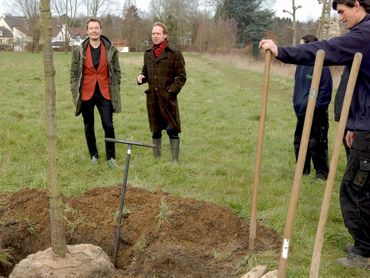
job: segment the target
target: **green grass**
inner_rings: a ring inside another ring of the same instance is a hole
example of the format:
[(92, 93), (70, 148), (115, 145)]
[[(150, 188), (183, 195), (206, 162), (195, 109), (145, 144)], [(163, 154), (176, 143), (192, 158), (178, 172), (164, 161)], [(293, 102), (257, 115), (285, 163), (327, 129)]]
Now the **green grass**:
[[(210, 59), (197, 54), (185, 54), (189, 79), (179, 97), (182, 125), (180, 163), (177, 167), (170, 162), (169, 142), (165, 135), (163, 142), (163, 158), (154, 160), (150, 149), (133, 146), (128, 179), (129, 185), (146, 188), (150, 190), (161, 189), (176, 195), (214, 202), (220, 205), (231, 207), (240, 217), (249, 217), (251, 187), (253, 178), (261, 101), (262, 71), (244, 69), (222, 61)], [(11, 53), (0, 52), (1, 109), (0, 118), (1, 127), (0, 140), (0, 183), (2, 192), (13, 192), (25, 187), (46, 188), (46, 171), (43, 68), (41, 54)], [(293, 138), (295, 118), (291, 103), (293, 84), (292, 78), (281, 77), (274, 73), (271, 80), (267, 112), (265, 139), (258, 202), (258, 221), (282, 234), (285, 224), (295, 164), (293, 149)], [(59, 181), (65, 195), (74, 196), (97, 186), (108, 186), (121, 183), (126, 153), (126, 145), (117, 145), (117, 160), (120, 165), (118, 169), (110, 170), (102, 158), (96, 166), (90, 165), (83, 130), (82, 117), (74, 117), (74, 109), (69, 88), (70, 54), (56, 53), (54, 57), (56, 70)], [(313, 245), (325, 184), (310, 176), (303, 179), (288, 264), (288, 277), (308, 277)], [(121, 54), (123, 113), (114, 115), (116, 138), (150, 143), (151, 139), (147, 121), (144, 86), (136, 86), (135, 77), (141, 68), (142, 54)], [(370, 272), (345, 269), (335, 265), (335, 259), (344, 255), (342, 247), (351, 240), (343, 225), (338, 202), (338, 188), (344, 168), (343, 154), (333, 195), (321, 262), (320, 277), (366, 277)], [(265, 252), (252, 255), (253, 259), (241, 258), (239, 272), (259, 264), (268, 264), (270, 270), (278, 266), (279, 253)], [(96, 131), (101, 158), (105, 156), (102, 130), (99, 117), (96, 112)], [(337, 123), (331, 122), (330, 130), (329, 149), (333, 147)]]
[(5, 268), (13, 266), (11, 260), (12, 262), (13, 257), (10, 255), (11, 251), (10, 249), (0, 249), (0, 266), (3, 266)]

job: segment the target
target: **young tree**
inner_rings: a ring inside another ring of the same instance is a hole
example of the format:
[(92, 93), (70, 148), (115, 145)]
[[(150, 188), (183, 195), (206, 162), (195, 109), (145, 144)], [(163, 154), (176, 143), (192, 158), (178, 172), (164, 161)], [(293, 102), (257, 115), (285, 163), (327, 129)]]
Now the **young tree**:
[(43, 53), (44, 74), (45, 82), (45, 97), (47, 150), (47, 158), (48, 162), (47, 175), (47, 183), (49, 191), (50, 218), (51, 224), (51, 243), (53, 251), (58, 257), (65, 257), (67, 251), (65, 232), (63, 224), (63, 207), (61, 191), (58, 181), (57, 174), (57, 140), (56, 117), (56, 100), (55, 77), (55, 72), (53, 60), (53, 56), (51, 42), (51, 36), (52, 32), (51, 23), (50, 0), (41, 0), (40, 4), (41, 10), (41, 23), (42, 37), (44, 42)]

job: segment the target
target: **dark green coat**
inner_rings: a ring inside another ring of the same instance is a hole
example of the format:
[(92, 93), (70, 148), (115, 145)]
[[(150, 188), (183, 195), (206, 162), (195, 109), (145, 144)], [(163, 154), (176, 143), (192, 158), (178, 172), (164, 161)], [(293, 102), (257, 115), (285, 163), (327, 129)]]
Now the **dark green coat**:
[[(102, 35), (101, 39), (105, 45), (107, 58), (109, 67), (109, 78), (110, 82), (109, 89), (110, 87), (111, 100), (113, 108), (113, 112), (121, 112), (120, 84), (121, 82), (121, 73), (118, 55), (118, 51), (111, 43), (108, 38)], [(83, 72), (84, 65), (84, 61), (86, 54), (87, 44), (90, 42), (88, 37), (81, 45), (81, 46), (74, 49), (72, 55), (72, 60), (70, 72), (70, 86), (73, 98), (73, 101), (76, 107), (75, 116), (79, 115), (81, 112), (81, 96)]]
[(148, 82), (149, 88), (145, 91), (148, 116), (150, 129), (153, 133), (167, 128), (167, 126), (180, 134), (181, 128), (180, 116), (177, 98), (178, 93), (179, 93), (186, 81), (186, 77), (185, 62), (181, 51), (169, 44), (168, 45), (159, 57), (155, 58), (151, 49), (146, 50), (144, 54), (144, 65), (142, 71), (142, 73), (145, 77), (142, 84)]

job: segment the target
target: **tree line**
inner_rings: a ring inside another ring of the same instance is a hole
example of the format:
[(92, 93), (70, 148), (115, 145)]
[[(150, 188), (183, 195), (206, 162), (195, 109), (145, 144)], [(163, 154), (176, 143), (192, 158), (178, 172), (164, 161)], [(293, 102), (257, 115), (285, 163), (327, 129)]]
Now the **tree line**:
[[(103, 33), (113, 41), (124, 39), (128, 40), (128, 45), (132, 51), (140, 51), (146, 48), (150, 42), (151, 25), (155, 21), (162, 21), (169, 27), (169, 39), (185, 50), (201, 52), (220, 49), (237, 48), (242, 48), (267, 36), (275, 39), (282, 45), (290, 45), (292, 41), (292, 22), (290, 18), (277, 18), (271, 8), (274, 0), (263, 1), (257, 0), (150, 0), (148, 11), (142, 11), (136, 5), (136, 1), (126, 0), (120, 8), (113, 0), (51, 0), (51, 9), (53, 16), (68, 27), (84, 27), (87, 17), (100, 17), (103, 22)], [(16, 15), (21, 15), (26, 17), (30, 33), (33, 40), (31, 50), (39, 51), (40, 33), (40, 17), (39, 0), (10, 0), (9, 4)], [(298, 37), (305, 34), (317, 32), (318, 23), (313, 21), (300, 22), (298, 18), (297, 27)]]

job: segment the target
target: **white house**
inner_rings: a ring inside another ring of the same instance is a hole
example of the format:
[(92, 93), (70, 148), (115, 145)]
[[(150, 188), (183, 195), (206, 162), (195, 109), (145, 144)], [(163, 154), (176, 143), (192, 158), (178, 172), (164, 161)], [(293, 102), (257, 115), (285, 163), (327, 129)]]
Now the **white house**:
[(27, 26), (26, 17), (8, 16), (0, 16), (0, 43), (3, 47), (1, 48), (6, 49), (13, 48), (14, 51), (25, 51), (28, 43), (32, 42), (32, 38), (29, 33)]

